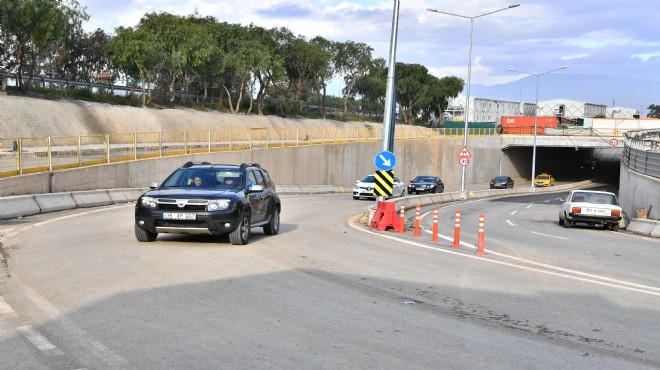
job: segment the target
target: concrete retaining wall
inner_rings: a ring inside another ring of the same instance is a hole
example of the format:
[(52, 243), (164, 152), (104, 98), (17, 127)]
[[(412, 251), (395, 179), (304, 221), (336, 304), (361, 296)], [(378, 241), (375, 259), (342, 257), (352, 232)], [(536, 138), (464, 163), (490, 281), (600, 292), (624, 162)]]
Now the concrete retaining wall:
[[(27, 195), (105, 189), (145, 188), (152, 182), (160, 182), (175, 169), (190, 160), (223, 163), (257, 162), (268, 170), (276, 184), (307, 186), (328, 185), (351, 188), (354, 182), (375, 171), (374, 156), (382, 150), (380, 142), (369, 142), (263, 149), (244, 151), (197, 154), (148, 159), (61, 170), (50, 173), (27, 174), (0, 179), (0, 196)], [(398, 160), (394, 170), (396, 176), (406, 182), (418, 175), (435, 175), (441, 177), (447, 186), (460, 184), (462, 172), (457, 156), (463, 144), (461, 138), (439, 138), (427, 140), (407, 140), (397, 141), (394, 152)], [(500, 167), (515, 179), (524, 177), (511, 162), (515, 160), (505, 155), (492, 155), (499, 152), (500, 137), (486, 137), (473, 140), (471, 144), (472, 161), (466, 173), (466, 184), (486, 183), (499, 173)]]

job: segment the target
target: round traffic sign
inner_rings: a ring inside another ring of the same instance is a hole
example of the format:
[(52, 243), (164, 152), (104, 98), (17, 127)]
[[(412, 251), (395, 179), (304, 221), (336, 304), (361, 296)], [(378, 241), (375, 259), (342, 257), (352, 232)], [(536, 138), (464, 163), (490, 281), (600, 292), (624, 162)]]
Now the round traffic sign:
[(614, 138), (613, 138), (609, 140), (609, 144), (612, 146), (618, 146), (619, 142), (618, 139)]
[(459, 158), (459, 164), (462, 166), (467, 166), (470, 162), (470, 158), (468, 157), (463, 157)]

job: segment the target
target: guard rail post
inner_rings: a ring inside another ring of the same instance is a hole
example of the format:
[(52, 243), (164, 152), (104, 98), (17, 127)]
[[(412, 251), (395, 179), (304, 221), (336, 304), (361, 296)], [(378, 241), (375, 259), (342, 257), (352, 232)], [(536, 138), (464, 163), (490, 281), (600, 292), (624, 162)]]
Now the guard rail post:
[(455, 221), (454, 238), (453, 242), (452, 247), (456, 248), (460, 248), (460, 210), (457, 210), (455, 214)]
[(438, 240), (438, 208), (434, 208), (433, 213), (433, 228), (432, 241), (437, 242)]
[(415, 237), (419, 237), (420, 235), (420, 218), (421, 210), (419, 204), (417, 207), (416, 205), (415, 220), (415, 224), (413, 236)]
[(476, 254), (486, 254), (484, 250), (484, 230), (485, 218), (483, 214), (482, 213), (479, 217), (478, 241), (478, 245)]

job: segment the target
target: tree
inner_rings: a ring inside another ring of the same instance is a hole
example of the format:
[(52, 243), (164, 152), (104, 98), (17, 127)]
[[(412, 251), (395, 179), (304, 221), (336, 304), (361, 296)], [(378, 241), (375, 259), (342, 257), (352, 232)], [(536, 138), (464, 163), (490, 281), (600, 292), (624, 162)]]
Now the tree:
[(399, 108), (399, 112), (404, 124), (412, 124), (414, 118), (427, 98), (427, 90), (430, 88), (431, 78), (427, 68), (419, 64), (414, 64), (396, 63), (396, 91), (397, 101)]
[(647, 118), (660, 118), (660, 105), (656, 105), (652, 104), (647, 107), (648, 111)]
[(79, 39), (69, 48), (60, 48), (50, 64), (44, 66), (44, 71), (46, 75), (52, 76), (69, 80), (85, 81), (110, 84), (114, 82), (117, 76), (112, 69), (111, 63), (105, 54), (106, 46), (112, 38), (101, 29), (97, 29), (94, 33), (83, 33)]
[(129, 76), (140, 81), (142, 89), (142, 107), (146, 106), (147, 89), (152, 81), (156, 78), (159, 69), (163, 53), (156, 41), (154, 34), (147, 32), (144, 28), (138, 29), (120, 27), (116, 29), (116, 36), (108, 43), (106, 52), (108, 57), (116, 68), (120, 69)]
[(336, 53), (334, 57), (334, 62), (336, 71), (343, 76), (345, 84), (343, 91), (344, 108), (342, 117), (345, 121), (348, 109), (348, 98), (355, 96), (355, 88), (359, 78), (367, 73), (372, 62), (372, 56), (373, 48), (363, 43), (349, 42), (336, 44)]
[(285, 28), (274, 28), (267, 30), (250, 24), (249, 31), (264, 47), (264, 63), (253, 71), (256, 79), (259, 83), (256, 97), (258, 114), (263, 115), (266, 99), (271, 93), (271, 87), (275, 90), (281, 80), (285, 77), (286, 73), (284, 65), (285, 46), (292, 42), (295, 38), (294, 34), (289, 30)]
[(359, 77), (356, 82), (355, 89), (356, 93), (362, 95), (362, 110), (382, 113), (384, 108), (384, 102), (386, 94), (387, 84), (387, 73), (388, 73), (385, 59), (381, 58), (377, 58), (371, 62), (367, 72), (365, 75)]
[(319, 76), (320, 72), (326, 69), (332, 56), (325, 50), (320, 45), (308, 42), (301, 36), (300, 36), (286, 47), (286, 52), (284, 62), (285, 69), (290, 82), (290, 86), (293, 87), (294, 97), (289, 107), (290, 112), (296, 110), (306, 88), (308, 88), (310, 81), (316, 81)]
[(434, 76), (430, 76), (428, 86), (423, 97), (420, 100), (420, 117), (422, 121), (427, 122), (434, 117), (441, 118), (448, 105), (448, 98), (456, 98), (463, 89), (463, 79), (454, 76), (446, 77), (439, 79)]
[(17, 79), (19, 88), (23, 90), (27, 88), (23, 81), (23, 75), (29, 76), (27, 86), (29, 86), (35, 73), (46, 55), (52, 55), (58, 48), (71, 46), (71, 42), (82, 32), (81, 23), (90, 18), (75, 0), (2, 0), (0, 4), (0, 35), (3, 47), (2, 54), (5, 54), (5, 61), (2, 66), (6, 71), (2, 77), (2, 86), (6, 89), (6, 81), (8, 74), (14, 72), (20, 77)]
[(323, 66), (319, 66), (319, 70), (317, 74), (316, 84), (312, 84), (312, 88), (318, 93), (320, 102), (319, 107), (319, 111), (321, 118), (326, 119), (326, 109), (327, 105), (326, 101), (327, 91), (327, 81), (331, 80), (336, 70), (332, 61), (337, 51), (335, 43), (320, 36), (317, 36), (309, 42), (316, 45), (329, 56), (327, 63)]

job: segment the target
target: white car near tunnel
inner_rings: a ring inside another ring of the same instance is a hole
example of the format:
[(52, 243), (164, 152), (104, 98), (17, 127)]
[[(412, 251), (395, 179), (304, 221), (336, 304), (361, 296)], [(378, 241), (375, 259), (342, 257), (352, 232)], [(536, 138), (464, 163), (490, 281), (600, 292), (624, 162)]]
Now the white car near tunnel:
[(617, 196), (614, 193), (602, 191), (582, 190), (572, 190), (568, 194), (561, 207), (559, 214), (559, 225), (569, 228), (579, 223), (591, 226), (601, 226), (606, 227), (613, 231), (619, 230), (619, 223), (621, 219), (622, 209), (618, 204)]

